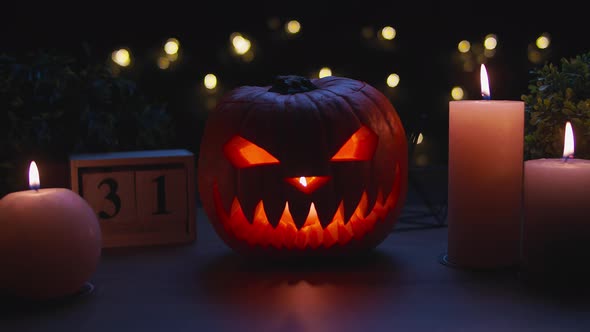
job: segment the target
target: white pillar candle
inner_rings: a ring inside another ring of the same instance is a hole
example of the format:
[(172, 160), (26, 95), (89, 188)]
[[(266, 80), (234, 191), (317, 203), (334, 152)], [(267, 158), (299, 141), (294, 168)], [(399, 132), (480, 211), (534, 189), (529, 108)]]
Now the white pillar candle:
[(576, 274), (585, 269), (590, 262), (590, 160), (586, 160), (567, 158), (573, 155), (573, 131), (566, 129), (566, 135), (564, 153), (564, 158), (530, 160), (525, 162), (524, 203), (523, 246), (522, 266), (527, 278), (542, 278), (562, 275), (570, 280), (574, 275), (566, 275), (568, 270), (572, 271)]
[[(449, 107), (448, 214), (448, 252), (446, 258), (448, 262), (459, 267), (480, 269), (509, 267), (518, 264), (519, 256), (522, 195), (524, 125), (524, 101), (515, 101), (470, 100), (466, 101), (451, 101)], [(482, 65), (482, 95), (488, 100), (489, 94), (487, 74)]]

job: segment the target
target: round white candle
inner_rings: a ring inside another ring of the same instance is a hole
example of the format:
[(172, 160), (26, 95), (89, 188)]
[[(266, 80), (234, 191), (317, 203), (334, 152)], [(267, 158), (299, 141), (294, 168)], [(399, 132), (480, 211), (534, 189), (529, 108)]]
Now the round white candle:
[(504, 101), (480, 100), (478, 101), (451, 101), (449, 105), (448, 214), (448, 261), (457, 266), (468, 268), (498, 268), (516, 265), (519, 259), (520, 231), (522, 202), (523, 151), (524, 129), (524, 101)]
[[(63, 188), (50, 188), (10, 193), (0, 200), (0, 291), (15, 296), (36, 299), (46, 299), (68, 295), (79, 291), (95, 270), (99, 261), (101, 250), (101, 232), (96, 214), (85, 200), (71, 190)], [(38, 188), (38, 184), (32, 184), (31, 188)]]
[[(586, 269), (586, 265), (590, 262), (590, 160), (566, 159), (542, 159), (525, 161), (524, 192), (524, 214), (522, 260), (523, 270), (530, 278), (542, 278), (547, 276), (566, 273), (567, 269), (580, 271)], [(573, 146), (570, 153), (564, 152), (566, 156), (573, 154)]]

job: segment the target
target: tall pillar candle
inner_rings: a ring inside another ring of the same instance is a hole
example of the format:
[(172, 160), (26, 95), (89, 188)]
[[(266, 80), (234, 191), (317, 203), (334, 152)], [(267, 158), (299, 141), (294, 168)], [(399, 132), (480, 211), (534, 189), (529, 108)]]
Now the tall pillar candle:
[(590, 261), (590, 160), (568, 158), (574, 153), (573, 130), (568, 122), (564, 151), (564, 158), (526, 160), (524, 172), (524, 212), (522, 266), (523, 275), (528, 279), (537, 280), (560, 278), (571, 280), (575, 278), (583, 278), (587, 281), (589, 273), (587, 266)]
[[(520, 234), (522, 199), (524, 122), (524, 101), (492, 100), (468, 100), (466, 101), (451, 101), (449, 105), (448, 215), (448, 252), (446, 258), (449, 263), (458, 267), (482, 269), (493, 269), (517, 265), (519, 258)], [(482, 96), (489, 98), (489, 89), (485, 69), (482, 65)]]

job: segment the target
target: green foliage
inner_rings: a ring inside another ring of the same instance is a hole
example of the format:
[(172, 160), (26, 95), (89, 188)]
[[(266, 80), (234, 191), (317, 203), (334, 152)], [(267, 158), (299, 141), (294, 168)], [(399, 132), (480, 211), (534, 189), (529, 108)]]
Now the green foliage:
[(10, 182), (15, 166), (24, 158), (34, 158), (38, 160), (56, 160), (67, 161), (67, 156), (72, 153), (117, 151), (166, 148), (172, 143), (173, 131), (172, 122), (165, 105), (151, 104), (139, 92), (134, 82), (111, 74), (109, 63), (85, 63), (71, 57), (44, 52), (38, 52), (17, 58), (0, 55), (0, 188), (11, 187)]
[(529, 95), (523, 95), (522, 99), (525, 103), (526, 116), (525, 159), (548, 158), (562, 157), (565, 122), (570, 121), (574, 129), (576, 148), (575, 158), (590, 159), (590, 52), (571, 59), (561, 59), (560, 66), (548, 64), (531, 72), (533, 78), (529, 84)]

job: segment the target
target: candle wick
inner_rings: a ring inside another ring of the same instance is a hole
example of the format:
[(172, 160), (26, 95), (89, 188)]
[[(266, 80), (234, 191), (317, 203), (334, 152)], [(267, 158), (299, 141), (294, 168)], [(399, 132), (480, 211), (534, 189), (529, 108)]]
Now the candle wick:
[(485, 100), (491, 100), (491, 96), (490, 95), (482, 94), (482, 99)]
[(563, 157), (563, 162), (566, 163), (571, 157), (573, 160), (573, 156), (572, 155), (568, 155), (568, 156)]

